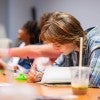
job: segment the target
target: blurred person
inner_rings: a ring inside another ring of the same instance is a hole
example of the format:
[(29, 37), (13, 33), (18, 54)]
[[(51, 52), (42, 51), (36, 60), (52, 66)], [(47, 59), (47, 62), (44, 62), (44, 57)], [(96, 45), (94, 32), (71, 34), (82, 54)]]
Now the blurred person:
[[(35, 21), (30, 21), (32, 20), (28, 21), (18, 30), (18, 36), (17, 37), (19, 42), (20, 40), (21, 44), (20, 43), (19, 48), (22, 48), (27, 45), (31, 44), (35, 44), (39, 43), (39, 38), (40, 30), (38, 26), (37, 27), (37, 22)], [(18, 69), (19, 70), (22, 72), (28, 73), (30, 69), (31, 65), (29, 64), (34, 62), (32, 61), (35, 59), (25, 59), (18, 57), (14, 57), (10, 58), (10, 59), (7, 64), (8, 64), (9, 68), (9, 69), (16, 70)]]

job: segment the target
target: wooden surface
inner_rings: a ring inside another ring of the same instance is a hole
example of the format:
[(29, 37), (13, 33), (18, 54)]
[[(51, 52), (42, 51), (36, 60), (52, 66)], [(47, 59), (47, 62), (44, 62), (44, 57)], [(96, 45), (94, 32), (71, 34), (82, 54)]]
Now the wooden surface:
[[(61, 85), (57, 86), (59, 85), (55, 86), (54, 85), (52, 86), (50, 85), (46, 86), (40, 83), (27, 83), (33, 87), (38, 95), (37, 98), (42, 98), (40, 99), (35, 99), (38, 100), (100, 100), (100, 87), (99, 89), (97, 88), (89, 88), (87, 94), (85, 95), (79, 95), (81, 96), (77, 95), (73, 95), (71, 87), (67, 85)], [(8, 81), (7, 77), (5, 75), (1, 74), (0, 75), (0, 83), (3, 83)], [(47, 99), (48, 97), (52, 98), (56, 98), (54, 99)]]
[(77, 95), (73, 95), (72, 88), (71, 87), (66, 85), (67, 86), (49, 86), (41, 85), (38, 83), (34, 83), (30, 85), (33, 85), (35, 87), (39, 95), (44, 96), (52, 97), (56, 98), (54, 97), (63, 98), (63, 100), (100, 100), (100, 89), (94, 88), (89, 88), (87, 94), (85, 95), (79, 95), (81, 96)]

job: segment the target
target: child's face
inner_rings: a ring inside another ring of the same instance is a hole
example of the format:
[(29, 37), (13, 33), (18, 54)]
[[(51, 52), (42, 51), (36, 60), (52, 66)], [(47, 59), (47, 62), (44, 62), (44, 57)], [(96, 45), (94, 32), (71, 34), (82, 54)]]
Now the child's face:
[(27, 32), (27, 30), (23, 29), (19, 29), (18, 32), (18, 38), (19, 40), (24, 42), (29, 41), (30, 41), (30, 36)]
[(72, 52), (76, 49), (76, 45), (74, 43), (70, 43), (64, 44), (63, 45), (58, 43), (53, 43), (54, 48), (64, 54), (67, 55)]

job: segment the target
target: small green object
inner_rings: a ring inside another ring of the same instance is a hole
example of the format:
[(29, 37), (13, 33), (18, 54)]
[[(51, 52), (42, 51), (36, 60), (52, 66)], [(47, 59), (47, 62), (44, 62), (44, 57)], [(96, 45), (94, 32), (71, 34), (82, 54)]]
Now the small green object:
[(0, 70), (0, 73), (4, 72), (2, 71), (4, 70)]
[(27, 80), (27, 78), (25, 74), (24, 73), (20, 73), (15, 79), (16, 80)]

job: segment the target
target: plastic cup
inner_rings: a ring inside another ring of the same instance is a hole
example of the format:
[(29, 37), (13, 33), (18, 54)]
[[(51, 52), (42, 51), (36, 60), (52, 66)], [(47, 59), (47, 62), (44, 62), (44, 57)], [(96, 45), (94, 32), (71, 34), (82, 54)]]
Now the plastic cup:
[(73, 94), (78, 95), (85, 95), (87, 93), (89, 82), (90, 68), (88, 67), (81, 66), (83, 67), (78, 68), (80, 67), (72, 67), (71, 70), (71, 85), (73, 93)]

